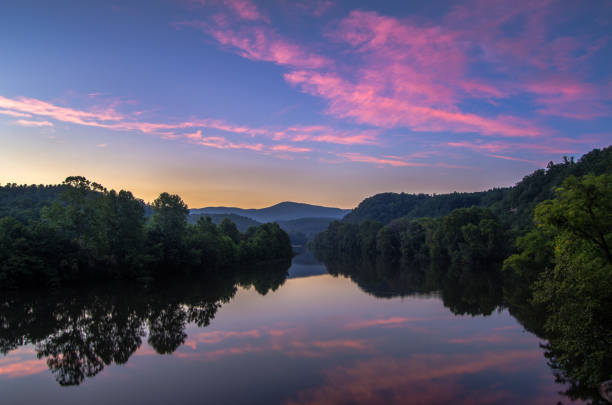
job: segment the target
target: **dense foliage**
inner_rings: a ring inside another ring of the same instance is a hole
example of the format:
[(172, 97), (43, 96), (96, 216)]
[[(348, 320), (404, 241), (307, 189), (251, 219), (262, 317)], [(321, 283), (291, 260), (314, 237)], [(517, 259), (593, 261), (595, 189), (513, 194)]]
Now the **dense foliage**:
[(487, 192), (480, 192), (476, 193), (454, 193), (430, 196), (426, 194), (386, 193), (378, 194), (372, 197), (367, 198), (356, 208), (345, 217), (344, 221), (350, 223), (359, 223), (366, 219), (386, 224), (394, 219), (402, 217), (408, 218), (435, 217), (449, 214), (454, 209), (480, 205), (482, 200), (485, 196)]
[[(585, 154), (578, 162), (565, 158), (561, 164), (549, 163), (546, 169), (536, 171), (511, 188), (478, 193), (431, 196), (385, 193), (366, 199), (342, 221), (335, 221), (310, 244), (317, 255), (333, 269), (371, 269), (356, 272), (362, 278), (381, 273), (381, 268), (393, 268), (392, 279), (408, 281), (411, 289), (424, 291), (439, 290), (447, 301), (462, 303), (461, 297), (484, 296), (484, 302), (463, 302), (465, 306), (454, 311), (470, 313), (475, 308), (482, 313), (493, 310), (502, 296), (510, 311), (530, 330), (549, 341), (547, 355), (560, 381), (570, 383), (568, 395), (575, 398), (595, 397), (598, 383), (612, 378), (612, 222), (612, 146)], [(356, 263), (368, 259), (369, 265)]]
[(219, 225), (223, 220), (228, 219), (235, 224), (238, 229), (242, 232), (244, 232), (250, 227), (255, 227), (261, 225), (261, 223), (252, 219), (242, 216), (234, 214), (207, 214), (191, 213), (188, 217), (188, 222), (194, 224), (195, 224), (200, 217), (207, 218), (205, 217), (210, 217), (213, 223)]
[[(555, 198), (555, 190), (566, 178), (583, 176), (590, 173), (596, 175), (612, 172), (612, 146), (600, 150), (596, 149), (584, 155), (578, 162), (566, 158), (559, 164), (549, 163), (546, 169), (540, 169), (525, 177), (514, 187), (474, 193), (455, 193), (439, 195), (383, 193), (367, 198), (341, 221), (333, 221), (325, 231), (317, 235), (311, 245), (321, 259), (327, 262), (333, 261), (340, 262), (356, 257), (381, 257), (388, 261), (396, 261), (412, 266), (414, 259), (419, 262), (418, 266), (429, 265), (429, 257), (443, 265), (463, 260), (476, 260), (499, 263), (527, 238), (535, 236), (524, 236), (534, 228), (533, 219), (535, 208), (539, 203)], [(419, 252), (415, 259), (415, 250)], [(464, 256), (460, 260), (457, 255)]]
[(3, 187), (0, 185), (0, 218), (6, 217), (10, 216), (20, 221), (26, 221), (32, 219), (39, 219), (41, 209), (46, 206), (50, 205), (53, 201), (57, 200), (64, 187), (60, 185), (18, 185), (14, 183), (10, 183)]
[(568, 177), (557, 191), (557, 198), (539, 203), (535, 211), (535, 221), (538, 226), (522, 239), (519, 245), (519, 252), (507, 259), (504, 265), (505, 270), (525, 278), (531, 287), (533, 304), (541, 307), (544, 311), (543, 330), (549, 341), (550, 364), (558, 371), (557, 376), (560, 381), (571, 383), (569, 396), (578, 397), (604, 380), (612, 378), (612, 269), (612, 173), (598, 176), (587, 175), (580, 179), (573, 176)]
[(33, 284), (54, 285), (67, 281), (90, 279), (149, 277), (180, 273), (211, 271), (232, 265), (288, 258), (293, 255), (288, 235), (275, 224), (264, 224), (241, 233), (231, 221), (225, 219), (217, 226), (209, 219), (200, 217), (194, 225), (187, 222), (188, 208), (178, 195), (163, 193), (152, 203), (152, 216), (145, 215), (147, 206), (128, 191), (109, 190), (82, 177), (68, 177), (61, 186), (19, 186), (11, 185), (1, 188), (1, 202), (9, 205), (0, 207), (3, 215), (0, 219), (0, 288), (13, 288)]
[[(333, 221), (333, 218), (306, 217), (289, 220), (280, 220), (276, 221), (279, 225), (289, 236), (292, 244), (297, 245), (305, 245), (308, 241), (313, 239), (318, 233), (326, 229), (329, 223)], [(235, 224), (240, 232), (246, 232), (248, 228), (260, 226), (262, 223), (247, 217), (231, 213), (222, 214), (220, 213), (215, 214), (203, 213), (191, 213), (188, 217), (188, 222), (194, 224), (201, 217), (210, 217), (213, 223), (219, 225), (223, 220), (228, 219)]]

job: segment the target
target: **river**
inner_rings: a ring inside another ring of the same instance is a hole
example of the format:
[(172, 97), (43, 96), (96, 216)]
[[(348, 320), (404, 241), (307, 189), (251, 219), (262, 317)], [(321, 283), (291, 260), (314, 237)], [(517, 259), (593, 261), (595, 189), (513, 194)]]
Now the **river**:
[(286, 267), (247, 281), (188, 281), (145, 286), (117, 283), (105, 287), (64, 289), (48, 297), (41, 293), (17, 294), (3, 298), (1, 341), (4, 356), (0, 356), (0, 402), (8, 404), (204, 404), (473, 404), (552, 404), (572, 401), (558, 393), (567, 388), (557, 383), (540, 346), (544, 342), (528, 331), (505, 309), (480, 298), (463, 297), (464, 306), (451, 302), (440, 293), (395, 289), (388, 279), (379, 283), (370, 276), (367, 282), (355, 283), (356, 277), (330, 273), (307, 252), (295, 257), (287, 273)]

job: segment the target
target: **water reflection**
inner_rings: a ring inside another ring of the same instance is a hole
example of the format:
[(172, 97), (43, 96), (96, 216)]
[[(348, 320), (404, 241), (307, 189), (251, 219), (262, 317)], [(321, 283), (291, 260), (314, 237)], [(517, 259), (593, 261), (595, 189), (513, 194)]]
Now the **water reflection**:
[(0, 351), (5, 354), (23, 345), (33, 344), (38, 359), (45, 358), (47, 365), (60, 385), (77, 385), (99, 373), (110, 364), (124, 364), (142, 344), (146, 336), (148, 345), (159, 354), (170, 354), (186, 342), (186, 325), (192, 323), (200, 327), (207, 327), (220, 307), (236, 295), (237, 285), (248, 287), (252, 285), (262, 294), (278, 288), (285, 281), (290, 262), (278, 262), (254, 269), (243, 269), (216, 279), (194, 280), (174, 280), (146, 285), (117, 283), (93, 287), (82, 286), (59, 290), (48, 297), (38, 291), (27, 293), (15, 293), (2, 296), (0, 311)]
[(472, 269), (455, 269), (444, 272), (426, 272), (418, 268), (406, 268), (396, 264), (386, 263), (380, 260), (375, 263), (363, 262), (350, 264), (342, 263), (336, 263), (328, 264), (329, 273), (336, 276), (342, 275), (351, 279), (365, 292), (379, 298), (403, 297), (418, 294), (426, 294), (439, 293), (445, 306), (454, 314), (461, 315), (489, 315), (496, 309), (500, 308), (504, 302), (502, 291), (502, 275), (500, 271), (479, 271)]
[[(376, 263), (347, 266), (329, 265), (330, 275), (315, 275), (323, 266), (308, 256), (299, 256), (290, 271), (288, 262), (252, 269), (231, 271), (215, 279), (165, 281), (158, 283), (111, 284), (95, 287), (77, 286), (48, 295), (37, 292), (4, 295), (0, 302), (0, 350), (6, 355), (0, 359), (0, 385), (5, 401), (28, 403), (95, 403), (122, 402), (155, 404), (171, 402), (200, 403), (204, 399), (212, 403), (357, 404), (382, 403), (396, 404), (415, 403), (554, 403), (569, 400), (557, 393), (567, 389), (570, 398), (589, 398), (590, 392), (574, 394), (572, 380), (555, 382), (543, 353), (553, 353), (553, 347), (542, 349), (541, 314), (519, 299), (524, 292), (517, 280), (504, 280), (500, 272), (468, 270), (435, 274)], [(49, 369), (59, 384), (48, 385)], [(59, 386), (79, 385), (79, 389), (61, 390)]]
[(299, 254), (294, 257), (289, 272), (288, 278), (296, 278), (313, 276), (327, 274), (328, 272), (326, 266), (317, 260), (312, 252), (308, 250), (304, 245), (299, 248)]

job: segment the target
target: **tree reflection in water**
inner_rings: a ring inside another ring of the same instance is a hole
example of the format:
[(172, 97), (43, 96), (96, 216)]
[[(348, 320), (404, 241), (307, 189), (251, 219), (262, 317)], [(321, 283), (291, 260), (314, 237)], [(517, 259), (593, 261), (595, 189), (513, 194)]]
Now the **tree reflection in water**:
[[(6, 354), (26, 344), (33, 344), (39, 359), (46, 358), (47, 365), (61, 385), (77, 385), (96, 375), (108, 365), (126, 363), (145, 340), (159, 354), (171, 354), (187, 341), (186, 326), (191, 323), (203, 327), (208, 326), (220, 308), (234, 297), (238, 286), (252, 287), (260, 294), (264, 295), (279, 288), (285, 281), (290, 262), (253, 268), (239, 269), (211, 278), (167, 281), (149, 284), (107, 284), (95, 287), (80, 286), (44, 294), (37, 292), (2, 295), (0, 302), (0, 351)], [(367, 293), (382, 299), (420, 294), (440, 296), (444, 306), (457, 315), (487, 316), (498, 310), (506, 309), (528, 330), (547, 342), (543, 348), (558, 381), (567, 385), (566, 395), (573, 399), (584, 399), (597, 403), (602, 403), (593, 384), (583, 378), (580, 370), (589, 370), (591, 378), (599, 382), (612, 372), (610, 347), (612, 342), (598, 344), (594, 356), (593, 343), (571, 353), (579, 361), (574, 365), (557, 361), (564, 346), (561, 337), (547, 336), (542, 328), (547, 316), (546, 310), (531, 303), (527, 282), (494, 266), (490, 268), (467, 267), (433, 271), (417, 265), (361, 262), (353, 264), (327, 263), (331, 275), (348, 277)], [(584, 342), (593, 342), (593, 336), (602, 335), (601, 330), (585, 330)]]
[[(583, 329), (582, 344), (572, 346), (571, 358), (575, 360), (573, 364), (567, 361), (561, 362), (557, 359), (567, 357), (567, 344), (562, 336), (551, 336), (545, 333), (544, 325), (549, 315), (544, 307), (531, 301), (530, 280), (522, 280), (514, 274), (503, 272), (498, 264), (487, 268), (470, 267), (442, 269), (429, 268), (403, 263), (390, 263), (379, 260), (375, 262), (361, 261), (357, 263), (326, 263), (330, 273), (335, 276), (344, 276), (349, 278), (365, 292), (379, 298), (402, 297), (417, 294), (439, 294), (445, 307), (455, 315), (489, 316), (496, 310), (500, 311), (506, 309), (527, 330), (547, 342), (541, 346), (557, 382), (568, 387), (562, 394), (573, 400), (585, 400), (595, 404), (607, 404), (598, 394), (598, 383), (612, 377), (612, 342), (597, 338), (606, 335), (602, 332), (610, 327), (607, 321), (598, 323), (588, 330), (567, 320), (567, 328)], [(590, 370), (586, 374), (583, 370)]]
[(455, 315), (490, 315), (495, 309), (499, 309), (503, 305), (502, 284), (502, 273), (497, 269), (480, 269), (468, 268), (443, 271), (426, 271), (416, 266), (412, 267), (378, 260), (374, 263), (365, 261), (357, 264), (335, 263), (327, 264), (330, 274), (336, 276), (341, 275), (349, 278), (353, 281), (365, 292), (379, 298), (402, 297), (417, 294), (439, 294), (444, 304)]
[(75, 286), (45, 294), (40, 291), (7, 293), (0, 298), (0, 350), (4, 355), (25, 344), (33, 344), (38, 358), (46, 358), (47, 365), (60, 385), (78, 385), (88, 378), (95, 376), (110, 364), (125, 364), (142, 344), (145, 336), (149, 345), (159, 354), (171, 354), (184, 343), (187, 336), (185, 330), (188, 323), (194, 323), (201, 327), (208, 326), (219, 308), (233, 298), (237, 291), (237, 286), (248, 287), (252, 285), (261, 295), (276, 289), (285, 282), (290, 262), (282, 261), (233, 271), (205, 279), (171, 280), (150, 284), (113, 283), (96, 286)]

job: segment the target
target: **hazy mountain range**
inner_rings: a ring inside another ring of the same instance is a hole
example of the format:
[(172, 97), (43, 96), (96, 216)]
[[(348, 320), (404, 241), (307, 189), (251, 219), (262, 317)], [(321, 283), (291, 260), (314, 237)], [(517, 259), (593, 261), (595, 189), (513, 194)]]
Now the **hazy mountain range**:
[(282, 202), (272, 206), (260, 209), (245, 209), (233, 207), (209, 207), (189, 210), (191, 214), (234, 214), (249, 218), (262, 223), (271, 222), (287, 221), (305, 218), (320, 218), (341, 219), (351, 210), (292, 202)]
[(272, 206), (260, 209), (245, 209), (233, 207), (208, 207), (190, 210), (189, 221), (194, 222), (201, 216), (209, 216), (214, 223), (219, 224), (224, 218), (228, 218), (237, 225), (238, 229), (243, 233), (249, 226), (256, 226), (266, 222), (276, 222), (288, 233), (295, 244), (302, 244), (311, 239), (318, 233), (326, 229), (331, 221), (342, 219), (350, 210), (291, 202), (283, 202)]

